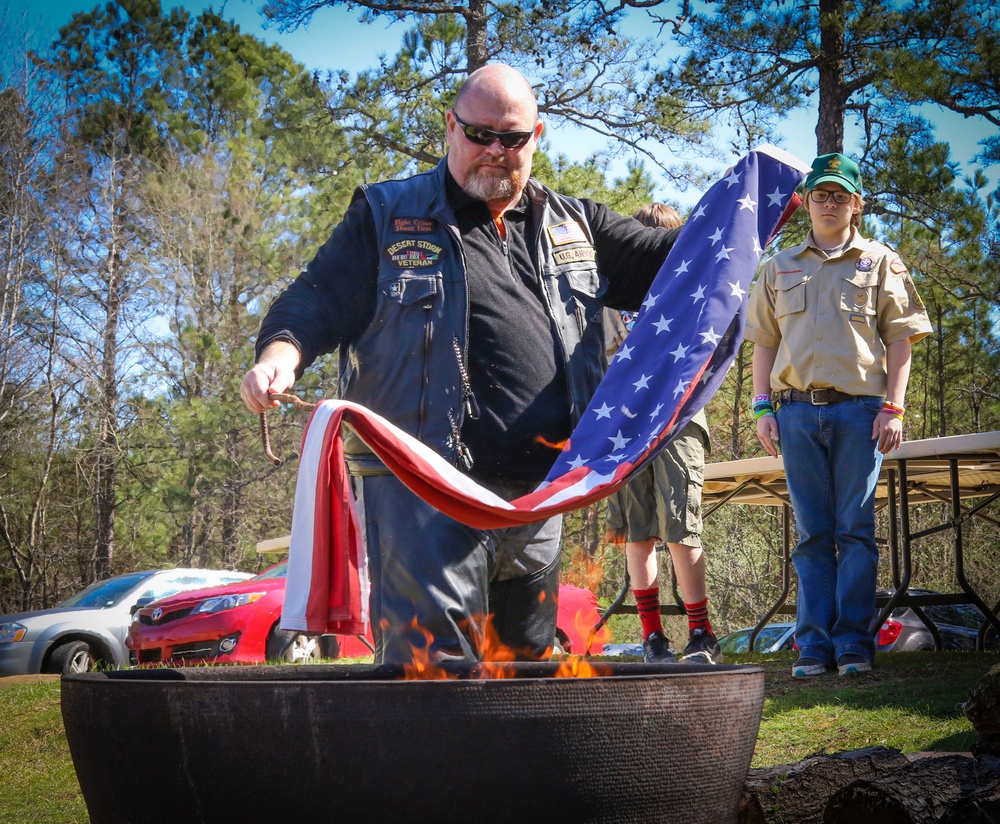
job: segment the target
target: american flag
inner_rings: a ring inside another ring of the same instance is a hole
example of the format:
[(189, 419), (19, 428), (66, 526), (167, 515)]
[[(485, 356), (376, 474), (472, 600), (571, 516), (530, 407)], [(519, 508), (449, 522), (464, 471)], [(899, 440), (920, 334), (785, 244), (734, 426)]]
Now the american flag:
[(606, 496), (626, 482), (630, 474), (652, 459), (709, 399), (721, 383), (742, 339), (749, 288), (765, 246), (800, 203), (795, 190), (811, 167), (781, 149), (766, 145), (747, 154), (707, 191), (685, 223), (647, 295), (633, 327), (545, 481), (531, 493), (508, 503), (463, 474), (432, 450), (365, 407), (345, 401), (323, 401), (312, 414), (304, 436), (293, 515), (283, 628), (315, 632), (360, 633), (366, 620), (367, 580), (363, 547), (339, 435), (341, 424), (348, 424), (414, 493), (455, 519), (478, 528), (493, 529), (531, 522), (582, 507)]

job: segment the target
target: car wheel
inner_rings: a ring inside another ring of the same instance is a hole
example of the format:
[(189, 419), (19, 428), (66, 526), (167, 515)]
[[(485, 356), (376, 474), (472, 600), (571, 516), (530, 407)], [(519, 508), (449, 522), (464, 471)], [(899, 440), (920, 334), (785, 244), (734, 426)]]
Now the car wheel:
[(322, 657), (321, 642), (318, 636), (309, 635), (299, 632), (275, 628), (270, 635), (266, 647), (266, 657), (269, 662), (286, 663), (301, 663), (318, 660)]
[(47, 672), (66, 675), (89, 672), (95, 668), (98, 662), (89, 645), (82, 641), (72, 641), (57, 647), (52, 653)]

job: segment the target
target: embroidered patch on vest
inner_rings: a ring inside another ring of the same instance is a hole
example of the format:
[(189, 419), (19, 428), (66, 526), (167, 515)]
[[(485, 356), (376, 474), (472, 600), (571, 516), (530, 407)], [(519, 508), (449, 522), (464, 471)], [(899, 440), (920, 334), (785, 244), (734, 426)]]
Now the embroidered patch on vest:
[(405, 234), (424, 234), (433, 232), (435, 228), (434, 221), (426, 218), (412, 217), (397, 217), (393, 219), (393, 229), (396, 233)]
[(553, 252), (553, 258), (557, 264), (563, 264), (571, 262), (584, 261), (596, 261), (596, 254), (593, 247), (588, 246), (568, 249), (557, 250)]
[(566, 222), (547, 227), (547, 231), (554, 246), (561, 246), (573, 243), (587, 243), (589, 242), (581, 226), (575, 221)]
[(861, 257), (856, 263), (856, 270), (861, 271), (871, 271), (874, 265), (874, 259), (867, 257)]
[(407, 269), (424, 268), (437, 265), (442, 251), (442, 247), (424, 240), (407, 239), (391, 244), (385, 251), (385, 257), (396, 267)]

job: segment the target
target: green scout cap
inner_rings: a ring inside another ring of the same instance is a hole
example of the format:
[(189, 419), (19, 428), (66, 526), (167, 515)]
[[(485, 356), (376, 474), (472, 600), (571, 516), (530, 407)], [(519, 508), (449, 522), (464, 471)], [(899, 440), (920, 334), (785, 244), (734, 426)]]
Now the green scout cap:
[(805, 182), (806, 188), (810, 190), (820, 183), (825, 182), (834, 182), (839, 184), (849, 191), (860, 194), (862, 193), (862, 186), (860, 170), (857, 164), (848, 157), (840, 153), (831, 153), (817, 157), (812, 163), (812, 171), (807, 177)]

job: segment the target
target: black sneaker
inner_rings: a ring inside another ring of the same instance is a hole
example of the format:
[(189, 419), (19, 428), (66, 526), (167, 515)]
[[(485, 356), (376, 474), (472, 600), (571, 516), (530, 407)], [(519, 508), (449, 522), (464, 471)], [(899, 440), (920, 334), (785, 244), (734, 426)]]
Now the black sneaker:
[(680, 660), (693, 663), (719, 664), (724, 663), (724, 657), (716, 637), (708, 630), (704, 628), (697, 628), (690, 631), (689, 642)]
[(793, 664), (792, 671), (793, 676), (798, 678), (815, 676), (823, 674), (827, 671), (827, 665), (821, 660), (808, 657), (801, 657)]
[(669, 642), (665, 635), (660, 631), (654, 631), (643, 641), (644, 659), (644, 663), (676, 663), (677, 659), (669, 646)]

